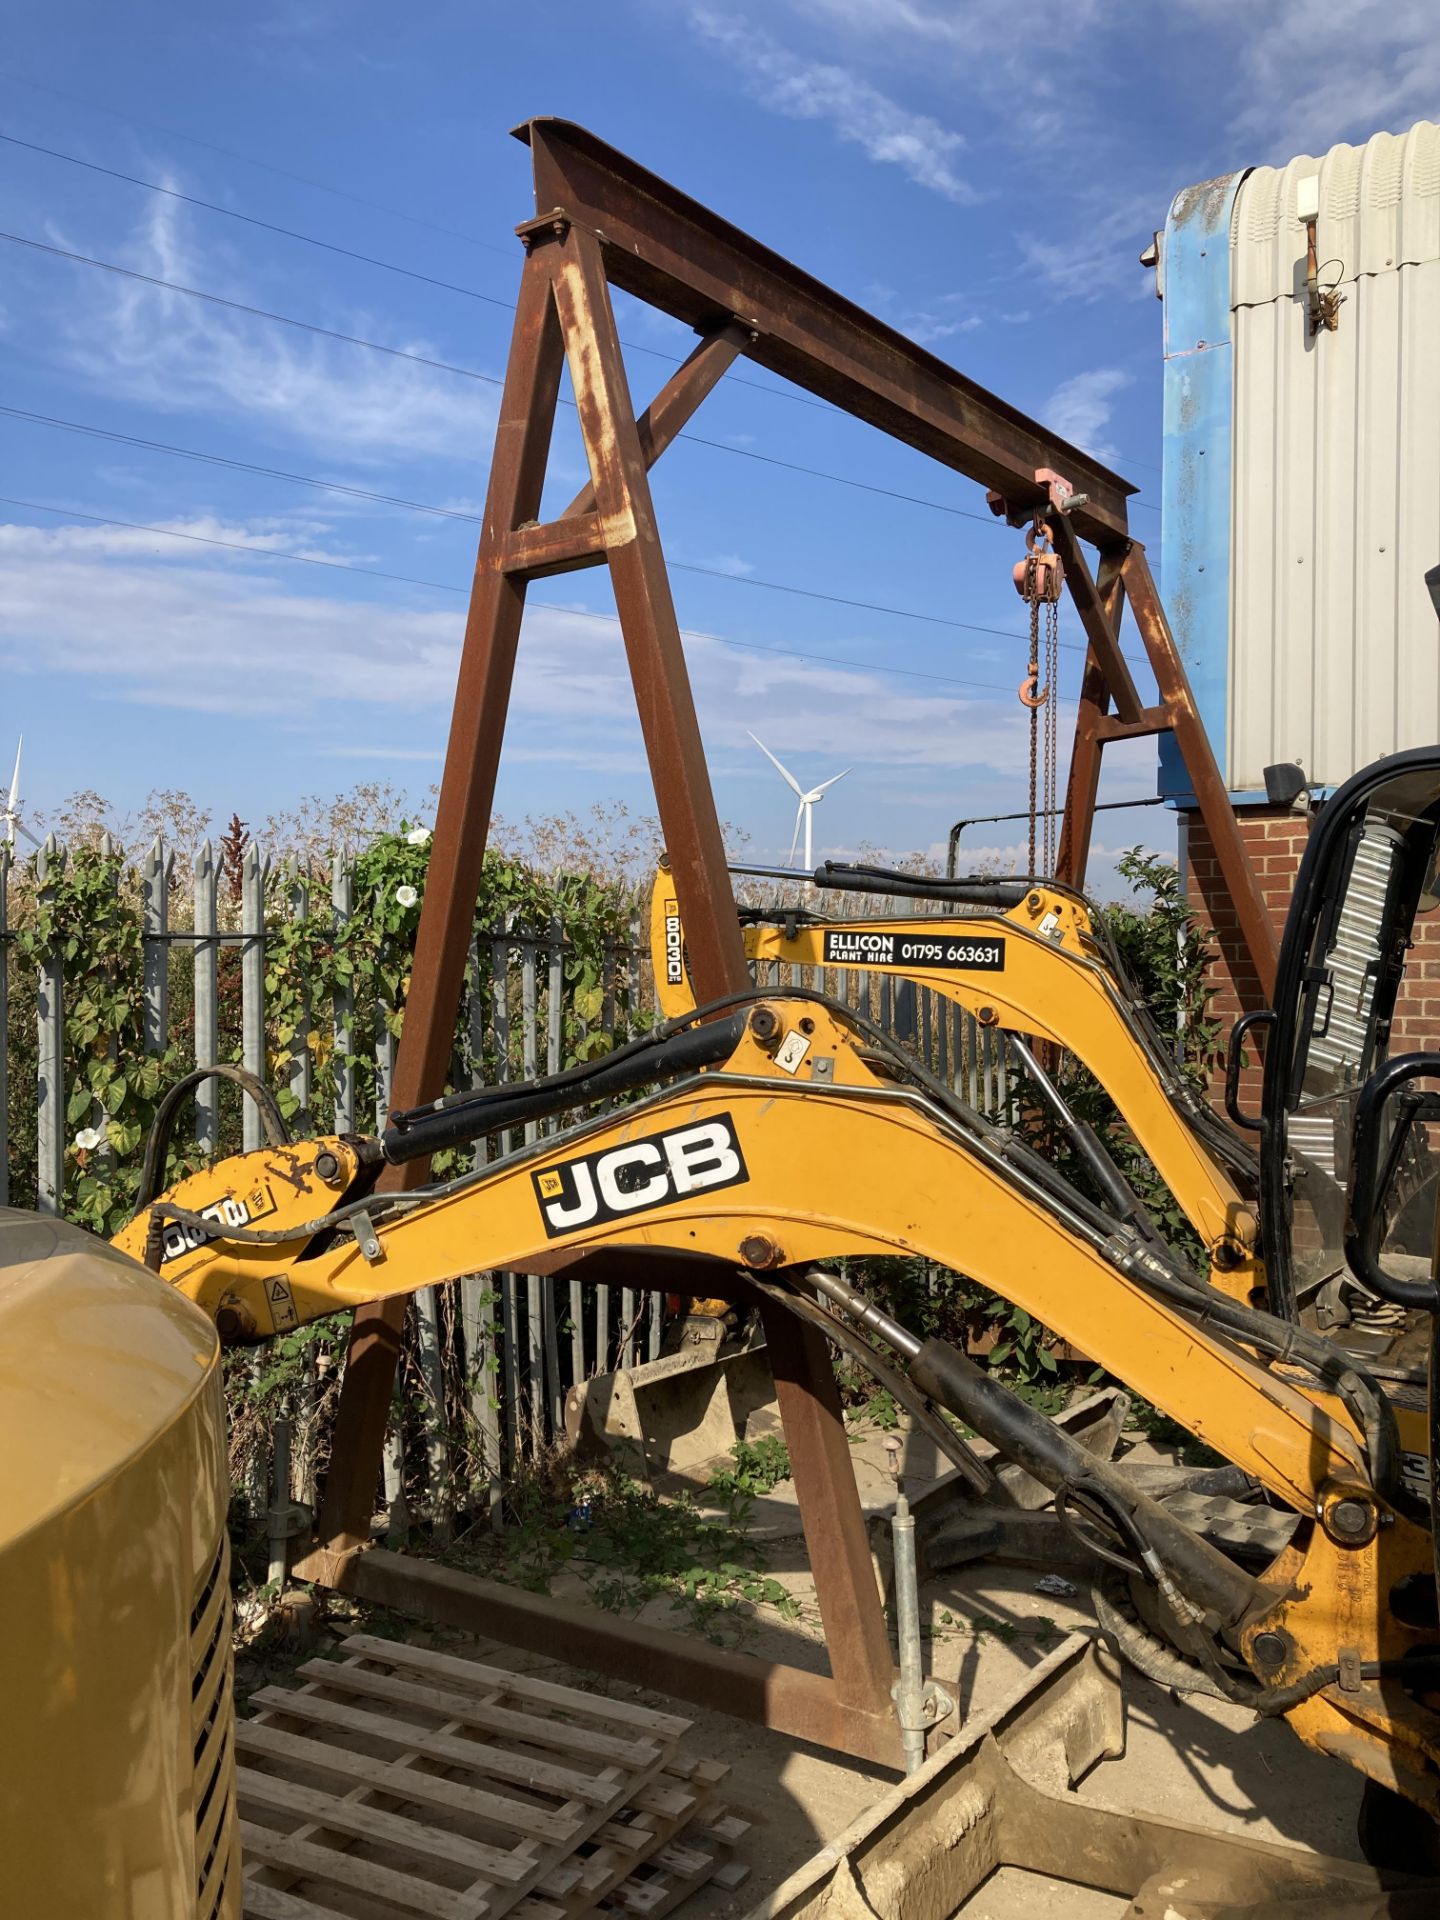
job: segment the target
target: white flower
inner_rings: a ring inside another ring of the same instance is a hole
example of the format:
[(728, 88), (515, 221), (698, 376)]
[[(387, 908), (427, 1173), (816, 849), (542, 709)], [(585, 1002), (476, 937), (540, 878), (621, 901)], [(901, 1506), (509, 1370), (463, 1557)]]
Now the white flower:
[(416, 888), (407, 884), (399, 886), (396, 890), (395, 898), (402, 907), (411, 908), (417, 903), (419, 896)]
[(415, 827), (406, 836), (407, 844), (418, 847), (427, 845), (431, 837), (430, 830), (423, 827)]
[(75, 1147), (82, 1150), (89, 1151), (96, 1149), (103, 1145), (105, 1140), (104, 1134), (95, 1128), (86, 1127), (77, 1133), (74, 1140)]

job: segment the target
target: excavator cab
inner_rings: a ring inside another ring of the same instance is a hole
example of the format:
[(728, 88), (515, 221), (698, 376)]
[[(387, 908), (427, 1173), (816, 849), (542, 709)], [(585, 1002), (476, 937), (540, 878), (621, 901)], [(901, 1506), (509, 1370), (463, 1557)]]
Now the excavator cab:
[[(1424, 1407), (1431, 1368), (1437, 1180), (1440, 1169), (1440, 1051), (1391, 1056), (1392, 1037), (1420, 1019), (1424, 1038), (1440, 1045), (1440, 1024), (1428, 1025), (1429, 962), (1418, 957), (1416, 924), (1440, 908), (1440, 747), (1402, 752), (1367, 767), (1340, 788), (1317, 817), (1298, 876), (1282, 944), (1274, 1007), (1268, 1012), (1260, 1115), (1262, 1235), (1273, 1311), (1334, 1338), (1368, 1365), (1397, 1404)], [(1429, 1470), (1422, 1456), (1409, 1454), (1404, 1475), (1412, 1493), (1428, 1499)]]

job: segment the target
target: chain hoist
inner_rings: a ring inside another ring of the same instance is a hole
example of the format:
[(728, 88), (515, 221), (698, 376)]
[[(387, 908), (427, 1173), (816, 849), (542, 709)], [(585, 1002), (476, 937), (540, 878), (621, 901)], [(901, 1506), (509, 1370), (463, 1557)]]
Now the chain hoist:
[[(1057, 849), (1058, 673), (1059, 602), (1064, 580), (1063, 564), (1054, 549), (1049, 526), (1038, 515), (1026, 537), (1026, 555), (1013, 569), (1014, 585), (1029, 609), (1029, 657), (1026, 676), (1017, 695), (1030, 714), (1029, 838), (1028, 843), (1029, 874), (1053, 874)], [(1037, 838), (1042, 861), (1037, 865)], [(1042, 663), (1042, 612), (1044, 626)]]

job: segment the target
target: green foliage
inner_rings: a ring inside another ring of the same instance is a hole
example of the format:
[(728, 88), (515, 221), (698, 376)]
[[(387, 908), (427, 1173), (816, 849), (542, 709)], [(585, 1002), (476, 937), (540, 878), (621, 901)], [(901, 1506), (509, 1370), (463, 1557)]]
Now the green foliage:
[[(66, 1180), (61, 1202), (65, 1215), (108, 1237), (132, 1212), (144, 1144), (158, 1101), (193, 1062), (193, 984), (186, 895), (172, 882), (172, 906), (181, 943), (166, 954), (171, 1026), (162, 1052), (146, 1053), (143, 919), (138, 872), (104, 831), (82, 834), (68, 858), (30, 860), (12, 874), (10, 1085), (17, 1116), (10, 1140), (12, 1196), (22, 1204), (37, 1197), (33, 1109), (21, 1090), (36, 1084), (36, 995), (43, 968), (57, 964), (63, 973)], [(400, 1035), (431, 850), (429, 833), (402, 824), (370, 841), (352, 864), (354, 910), (336, 924), (328, 871), (286, 865), (265, 887), (265, 1074), (289, 1123), (299, 1131), (323, 1131), (335, 1125), (334, 1077), (342, 1066), (353, 1071), (357, 1114), (375, 1110), (374, 1035)], [(561, 864), (546, 874), (491, 849), (476, 907), (473, 983), (493, 1007), (497, 987), (490, 935), (537, 941), (559, 952), (561, 1065), (598, 1057), (641, 1022), (622, 978), (633, 900), (622, 879), (597, 880)], [(241, 1061), (240, 953), (226, 945), (219, 955), (219, 1057)], [(221, 933), (236, 931), (240, 914), (239, 877), (246, 851), (243, 823), (236, 820), (224, 844), (220, 889)], [(190, 1109), (181, 1116), (165, 1171), (166, 1186), (199, 1167)], [(455, 1055), (476, 1078), (506, 1078), (514, 1062), (470, 1057), (468, 1023), (457, 1023)], [(220, 1155), (240, 1148), (240, 1096), (227, 1088), (220, 1093)], [(518, 982), (505, 978), (513, 1024), (519, 1025)], [(348, 1032), (336, 1040), (337, 1011), (349, 1007)]]
[[(1163, 1045), (1169, 1046), (1180, 1069), (1202, 1090), (1219, 1055), (1219, 1023), (1210, 1016), (1209, 944), (1192, 919), (1175, 865), (1136, 847), (1119, 859), (1118, 869), (1142, 898), (1094, 909)], [(852, 1279), (919, 1337), (940, 1337), (964, 1349), (997, 1333), (985, 1359), (1019, 1397), (1049, 1413), (1064, 1407), (1069, 1391), (1053, 1336), (1030, 1313), (968, 1279), (914, 1258), (870, 1258), (846, 1263)], [(1120, 1170), (1172, 1244), (1204, 1269), (1205, 1252), (1170, 1191), (1121, 1118), (1107, 1091), (1069, 1056), (1055, 1080), (1069, 1107), (1098, 1133)], [(1075, 1186), (1095, 1199), (1086, 1170), (1048, 1111), (1021, 1097), (1014, 1105), (1011, 1124)], [(870, 1375), (842, 1360), (839, 1373), (851, 1400), (870, 1409), (890, 1399), (875, 1393)]]
[(1226, 1465), (1224, 1457), (1197, 1439), (1185, 1428), (1147, 1400), (1137, 1397), (1132, 1402), (1127, 1425), (1142, 1432), (1153, 1442), (1174, 1447), (1181, 1464), (1194, 1467)]
[(1096, 910), (1140, 999), (1163, 1038), (1174, 1042), (1176, 1061), (1200, 1089), (1221, 1056), (1220, 1023), (1211, 1017), (1208, 1008), (1214, 992), (1208, 974), (1214, 955), (1205, 933), (1197, 926), (1184, 895), (1180, 872), (1173, 862), (1135, 846), (1117, 860), (1117, 870), (1135, 888), (1151, 895), (1149, 904), (1115, 903)]
[[(62, 973), (65, 1174), (59, 1200), (64, 1215), (109, 1238), (132, 1214), (146, 1138), (164, 1092), (195, 1064), (193, 898), (186, 861), (168, 885), (170, 939), (157, 974), (155, 945), (146, 945), (141, 873), (133, 858), (117, 850), (97, 796), (77, 796), (71, 854), (7, 865), (10, 1107), (7, 1150), (12, 1203), (33, 1206), (39, 1197), (36, 1108), (41, 1001), (48, 970)], [(293, 1132), (314, 1135), (348, 1124), (337, 1098), (342, 1069), (352, 1083), (355, 1123), (366, 1129), (381, 1100), (376, 1037), (400, 1035), (431, 854), (430, 834), (393, 811), (394, 830), (378, 833), (347, 816), (346, 844), (352, 909), (338, 916), (332, 906), (332, 865), (315, 840), (264, 879), (264, 1073)], [(634, 895), (620, 866), (591, 878), (586, 847), (600, 847), (602, 821), (587, 843), (565, 822), (544, 840), (545, 868), (492, 847), (484, 862), (467, 985), (486, 1013), (483, 1050), (473, 1043), (467, 1004), (457, 1022), (453, 1054), (457, 1085), (503, 1080), (522, 1070), (523, 973), (510, 942), (536, 948), (540, 1047), (557, 1038), (561, 1066), (602, 1055), (647, 1020), (631, 990), (629, 956)], [(235, 1485), (257, 1484), (275, 1416), (295, 1418), (296, 1483), (311, 1484), (324, 1455), (347, 1330), (344, 1320), (317, 1324), (226, 1362)], [(408, 1345), (395, 1397), (400, 1431), (444, 1432), (458, 1485), (437, 1489), (417, 1467), (431, 1512), (464, 1500), (463, 1486), (486, 1483), (498, 1463), (486, 1458), (475, 1402), (494, 1382), (461, 1379), (460, 1342), (442, 1341), (444, 1406), (439, 1409)], [(242, 951), (236, 935), (249, 930), (244, 875), (257, 869), (247, 828), (237, 815), (216, 851), (218, 1060), (242, 1062)], [(203, 1164), (189, 1102), (179, 1112), (161, 1183), (170, 1187)], [(241, 1151), (243, 1105), (238, 1089), (221, 1084), (216, 1093), (218, 1159)], [(169, 988), (164, 1050), (146, 1052), (146, 953), (152, 984)], [(469, 1153), (437, 1154), (434, 1171), (443, 1177)]]
[[(318, 908), (274, 914), (268, 928), (266, 992), (274, 1048), (270, 1068), (288, 1118), (299, 1104), (284, 1084), (305, 1049), (315, 1067), (341, 1063), (323, 1022), (312, 1022), (312, 1011), (341, 996), (356, 1008), (350, 1059), (368, 1083), (370, 1048), (354, 1044), (359, 1035), (381, 1030), (398, 1039), (410, 986), (414, 947), (428, 877), (431, 843), (429, 832), (402, 824), (398, 831), (380, 835), (360, 852), (353, 863), (354, 910), (338, 929), (327, 897)], [(632, 897), (621, 884), (562, 869), (546, 875), (493, 849), (487, 850), (476, 909), (472, 983), (493, 996), (496, 987), (489, 936), (506, 931), (517, 940), (542, 940), (559, 950), (561, 963), (561, 1066), (602, 1056), (616, 1044), (618, 1020), (635, 1025), (635, 1013), (617, 990), (615, 954), (628, 943)], [(476, 1075), (502, 1078), (510, 1064), (493, 1059), (470, 1062)], [(456, 1033), (456, 1056), (468, 1054), (468, 1035), (463, 1019)], [(297, 878), (286, 872), (275, 885), (293, 895)], [(442, 1155), (435, 1171), (448, 1170)]]
[(615, 1613), (633, 1614), (660, 1596), (712, 1640), (722, 1639), (722, 1624), (735, 1628), (735, 1610), (742, 1605), (768, 1607), (787, 1620), (797, 1617), (801, 1608), (782, 1583), (765, 1572), (761, 1550), (745, 1534), (749, 1499), (738, 1502), (722, 1519), (702, 1513), (691, 1496), (665, 1499), (611, 1469), (585, 1471), (563, 1466), (548, 1475), (532, 1475), (510, 1488), (512, 1523), (501, 1536), (485, 1536), (476, 1528), (447, 1554), (447, 1563), (477, 1568), (494, 1577), (544, 1593), (561, 1573), (582, 1585), (591, 1601)]
[[(79, 845), (68, 861), (48, 861), (41, 886), (35, 860), (29, 864), (36, 883), (28, 910), (14, 932), (14, 953), (37, 974), (58, 962), (62, 970), (64, 1122), (67, 1131), (65, 1213), (105, 1237), (118, 1230), (133, 1210), (143, 1147), (158, 1101), (184, 1067), (180, 1046), (173, 1043), (158, 1055), (144, 1053), (144, 990), (140, 922), (133, 898), (125, 892), (123, 862), (106, 840)], [(166, 1185), (194, 1170), (197, 1160), (172, 1147), (164, 1174)]]
[(1017, 1379), (1029, 1385), (1046, 1373), (1053, 1378), (1058, 1372), (1058, 1364), (1045, 1331), (1031, 1315), (1019, 1307), (1001, 1303), (991, 1322), (1001, 1329), (1002, 1336), (990, 1350), (987, 1361), (992, 1368), (1004, 1368), (1007, 1364)]
[[(1202, 1093), (1220, 1056), (1220, 1023), (1211, 1017), (1208, 971), (1213, 955), (1205, 935), (1194, 923), (1174, 864), (1136, 848), (1119, 858), (1118, 870), (1137, 889), (1149, 893), (1149, 906), (1121, 902), (1096, 911), (1114, 944), (1139, 1001), (1180, 1072)], [(1056, 1082), (1075, 1115), (1095, 1129), (1127, 1181), (1175, 1249), (1204, 1270), (1206, 1253), (1176, 1200), (1122, 1119), (1108, 1091), (1071, 1057)], [(1092, 1192), (1089, 1179), (1063, 1134), (1046, 1113), (1028, 1116), (1030, 1140), (1084, 1192)]]
[(734, 1466), (720, 1469), (712, 1475), (707, 1488), (708, 1495), (734, 1507), (736, 1503), (767, 1495), (791, 1476), (791, 1461), (785, 1441), (777, 1435), (766, 1435), (753, 1444), (743, 1440), (737, 1441), (731, 1450)]
[(900, 1424), (900, 1409), (892, 1394), (886, 1389), (881, 1388), (874, 1391), (864, 1403), (863, 1410), (864, 1416), (879, 1430), (887, 1433), (894, 1432)]

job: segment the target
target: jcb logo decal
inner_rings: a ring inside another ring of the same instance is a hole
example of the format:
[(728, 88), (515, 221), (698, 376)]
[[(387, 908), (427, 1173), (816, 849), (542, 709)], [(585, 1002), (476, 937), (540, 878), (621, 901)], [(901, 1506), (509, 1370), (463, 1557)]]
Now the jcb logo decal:
[(221, 1232), (213, 1237), (186, 1223), (171, 1221), (164, 1225), (162, 1265), (197, 1250), (214, 1238), (223, 1238), (223, 1228), (243, 1228), (275, 1212), (276, 1204), (269, 1188), (258, 1185), (247, 1197), (226, 1196), (198, 1210), (200, 1217), (214, 1222)]
[(665, 973), (667, 985), (679, 986), (684, 984), (683, 939), (677, 901), (667, 899), (665, 903), (664, 926)]
[(547, 1236), (556, 1237), (653, 1208), (695, 1192), (709, 1192), (747, 1182), (749, 1176), (732, 1119), (726, 1113), (698, 1123), (641, 1138), (531, 1174)]

